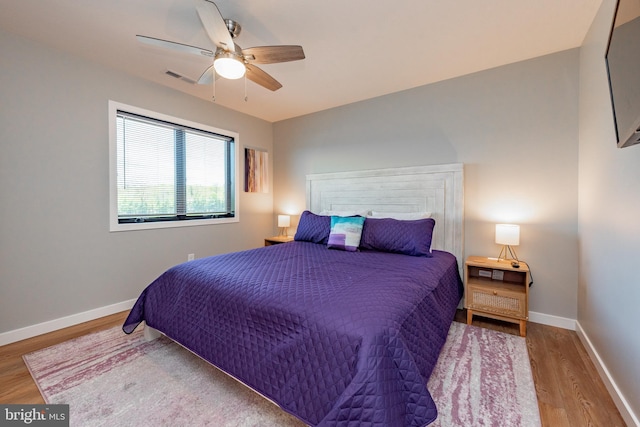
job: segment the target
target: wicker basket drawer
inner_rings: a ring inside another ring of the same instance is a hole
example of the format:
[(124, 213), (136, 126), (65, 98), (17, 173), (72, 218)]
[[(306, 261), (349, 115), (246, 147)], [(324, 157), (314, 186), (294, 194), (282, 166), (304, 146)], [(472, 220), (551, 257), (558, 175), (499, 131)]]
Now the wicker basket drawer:
[(475, 310), (507, 316), (526, 319), (527, 315), (526, 311), (526, 296), (524, 292), (515, 292), (504, 289), (493, 288), (486, 286), (479, 287), (473, 286), (468, 286), (468, 308)]

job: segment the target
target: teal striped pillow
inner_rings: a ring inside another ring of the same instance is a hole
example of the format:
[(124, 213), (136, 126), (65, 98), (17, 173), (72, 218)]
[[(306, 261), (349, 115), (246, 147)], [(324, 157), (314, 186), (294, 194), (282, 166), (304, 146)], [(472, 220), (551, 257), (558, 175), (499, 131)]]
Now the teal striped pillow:
[(331, 216), (331, 227), (328, 242), (328, 248), (340, 249), (347, 251), (356, 251), (359, 246), (362, 233), (363, 225), (365, 221), (364, 217), (357, 216), (351, 217), (347, 217)]

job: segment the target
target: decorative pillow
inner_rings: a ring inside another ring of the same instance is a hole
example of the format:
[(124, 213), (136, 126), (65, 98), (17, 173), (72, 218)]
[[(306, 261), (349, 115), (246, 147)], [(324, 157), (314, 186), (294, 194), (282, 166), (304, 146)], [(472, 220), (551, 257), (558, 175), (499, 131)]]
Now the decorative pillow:
[(327, 244), (331, 227), (331, 217), (316, 215), (309, 211), (304, 211), (301, 215), (300, 219), (294, 239), (297, 241), (305, 241), (322, 244)]
[(352, 252), (357, 251), (360, 243), (365, 218), (360, 216), (350, 217), (331, 216), (331, 229), (328, 241), (328, 247)]
[(391, 218), (399, 220), (413, 220), (429, 218), (432, 216), (431, 212), (423, 211), (425, 212), (414, 212), (410, 213), (396, 212), (384, 212), (372, 211), (370, 217), (379, 218)]
[(367, 249), (404, 254), (414, 256), (420, 256), (431, 257), (431, 245), (433, 229), (435, 225), (435, 220), (431, 218), (415, 220), (399, 220), (388, 218), (367, 218), (364, 224), (360, 248)]

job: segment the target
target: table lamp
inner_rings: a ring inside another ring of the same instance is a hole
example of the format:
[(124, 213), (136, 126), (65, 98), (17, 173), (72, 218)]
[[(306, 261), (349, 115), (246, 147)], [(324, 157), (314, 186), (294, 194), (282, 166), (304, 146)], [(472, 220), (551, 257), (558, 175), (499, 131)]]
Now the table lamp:
[(495, 242), (503, 246), (498, 257), (498, 262), (501, 258), (506, 260), (509, 255), (517, 262), (519, 261), (517, 255), (512, 247), (519, 245), (520, 227), (519, 225), (507, 224), (496, 224), (495, 237)]
[(278, 226), (280, 229), (279, 236), (287, 236), (287, 229), (290, 225), (290, 215), (278, 215)]

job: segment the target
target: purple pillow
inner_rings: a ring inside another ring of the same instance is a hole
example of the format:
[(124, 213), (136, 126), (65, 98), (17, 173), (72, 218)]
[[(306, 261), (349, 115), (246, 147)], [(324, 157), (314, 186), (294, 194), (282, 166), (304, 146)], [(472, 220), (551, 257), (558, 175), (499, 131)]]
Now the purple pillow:
[(388, 218), (367, 218), (364, 224), (360, 246), (362, 249), (366, 249), (404, 254), (414, 256), (420, 256), (431, 257), (431, 245), (433, 229), (435, 225), (435, 220), (431, 218), (415, 220), (399, 220)]
[(327, 244), (331, 227), (331, 216), (322, 216), (314, 214), (309, 211), (304, 211), (301, 215), (300, 219), (294, 239), (296, 241), (306, 241), (314, 243)]

